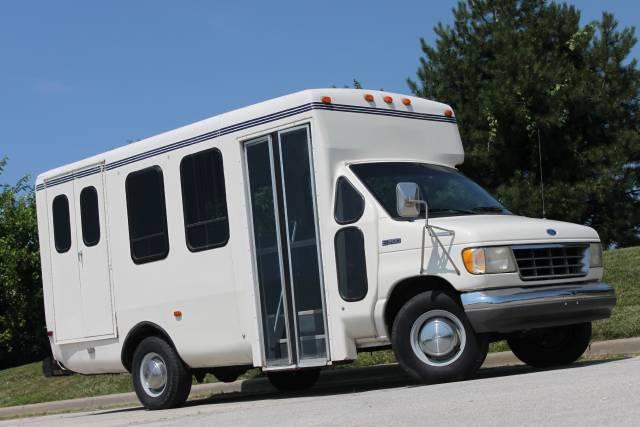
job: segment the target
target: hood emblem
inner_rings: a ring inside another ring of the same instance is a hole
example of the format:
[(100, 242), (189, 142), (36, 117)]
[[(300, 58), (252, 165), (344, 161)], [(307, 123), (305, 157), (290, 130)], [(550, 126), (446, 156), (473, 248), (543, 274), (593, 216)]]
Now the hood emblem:
[(557, 231), (553, 229), (547, 229), (546, 231), (548, 235), (553, 236), (555, 236), (557, 233)]

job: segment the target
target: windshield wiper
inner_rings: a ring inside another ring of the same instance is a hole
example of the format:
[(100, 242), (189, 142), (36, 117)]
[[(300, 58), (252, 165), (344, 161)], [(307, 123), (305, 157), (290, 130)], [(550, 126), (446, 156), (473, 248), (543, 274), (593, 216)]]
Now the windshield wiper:
[(480, 207), (475, 207), (471, 209), (476, 213), (481, 212), (489, 212), (502, 213), (506, 210), (504, 208), (496, 206), (478, 206)]

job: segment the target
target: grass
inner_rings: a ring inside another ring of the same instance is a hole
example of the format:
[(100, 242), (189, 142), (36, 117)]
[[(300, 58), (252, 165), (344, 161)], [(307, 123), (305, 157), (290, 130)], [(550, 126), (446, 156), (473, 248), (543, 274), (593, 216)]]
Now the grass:
[(74, 375), (61, 377), (47, 378), (42, 375), (41, 368), (41, 363), (33, 363), (0, 371), (0, 407), (12, 406), (49, 401), (88, 397), (133, 391), (129, 374), (114, 374), (95, 376)]
[[(49, 378), (42, 376), (40, 362), (0, 371), (0, 407), (95, 396), (133, 391), (130, 374), (118, 374), (89, 376), (77, 375)], [(640, 336), (640, 286), (638, 282), (640, 277), (640, 247), (635, 247), (608, 251), (604, 252), (605, 280), (616, 288), (618, 303), (610, 319), (594, 322), (594, 340), (602, 340)], [(391, 350), (359, 353), (357, 360), (348, 367), (367, 366), (395, 362), (395, 358)], [(508, 350), (506, 343), (502, 341), (491, 345), (490, 351), (501, 351)], [(215, 378), (208, 374), (204, 382), (216, 382)], [(251, 370), (245, 376), (255, 376), (259, 371)]]
[(604, 266), (605, 272), (603, 280), (613, 285), (617, 295), (617, 303), (611, 318), (594, 322), (593, 327), (594, 340), (604, 340), (640, 336), (640, 247), (623, 248), (604, 252)]

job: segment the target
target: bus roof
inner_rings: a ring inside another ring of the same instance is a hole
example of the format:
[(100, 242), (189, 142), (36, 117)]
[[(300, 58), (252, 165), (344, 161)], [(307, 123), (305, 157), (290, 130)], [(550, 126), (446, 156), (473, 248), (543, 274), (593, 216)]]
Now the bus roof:
[(104, 161), (108, 163), (154, 151), (196, 135), (210, 135), (215, 138), (217, 132), (229, 133), (244, 129), (243, 125), (257, 125), (269, 119), (277, 119), (311, 110), (316, 104), (332, 106), (339, 111), (343, 108), (367, 108), (382, 112), (387, 111), (391, 114), (414, 114), (444, 116), (444, 112), (451, 109), (446, 104), (417, 97), (382, 91), (359, 89), (335, 88), (311, 89), (286, 95), (227, 112), (149, 137), (42, 173), (36, 178), (36, 186), (41, 185), (46, 180), (94, 165), (99, 162)]

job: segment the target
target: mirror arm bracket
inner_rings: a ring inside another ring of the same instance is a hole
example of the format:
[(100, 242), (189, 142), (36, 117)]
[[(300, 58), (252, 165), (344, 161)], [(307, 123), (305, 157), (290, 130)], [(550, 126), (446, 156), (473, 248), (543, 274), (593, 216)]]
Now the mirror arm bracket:
[[(434, 229), (444, 231), (448, 237), (449, 236), (455, 237), (455, 231), (427, 224), (423, 230), (423, 246), (424, 244), (424, 236), (428, 230), (430, 237), (435, 238), (438, 244), (442, 249), (447, 258), (453, 267), (457, 275), (460, 276), (460, 271), (456, 264), (452, 258), (448, 249), (446, 248), (436, 232), (435, 233)], [(425, 273), (422, 260), (421, 267), (421, 274)], [(424, 245), (423, 247), (423, 254), (424, 252)]]
[(425, 224), (422, 230), (421, 260), (420, 263), (420, 274), (424, 274), (426, 270), (424, 266), (425, 251), (426, 235), (428, 231), (430, 237), (435, 238), (438, 244), (455, 270), (456, 274), (460, 276), (460, 271), (451, 256), (449, 252), (444, 245), (437, 234), (434, 229), (440, 230), (445, 232), (447, 236), (455, 237), (455, 231), (435, 226), (429, 225), (428, 218), (428, 206), (426, 202), (422, 200), (412, 200), (413, 203), (419, 204), (425, 206)]

